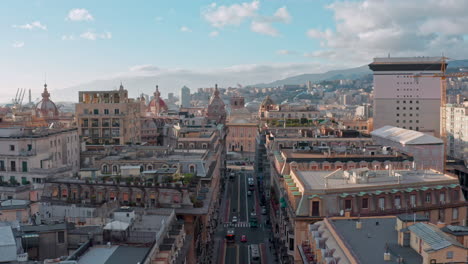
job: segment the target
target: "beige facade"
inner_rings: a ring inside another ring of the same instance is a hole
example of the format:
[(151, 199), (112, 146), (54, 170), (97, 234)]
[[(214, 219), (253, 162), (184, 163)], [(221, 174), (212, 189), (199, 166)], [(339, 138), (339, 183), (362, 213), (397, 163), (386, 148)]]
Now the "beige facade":
[(42, 183), (46, 177), (70, 177), (79, 171), (79, 140), (76, 128), (70, 129), (60, 129), (38, 128), (34, 130), (23, 128), (2, 128), (0, 131), (0, 178), (4, 182), (15, 182), (20, 184), (37, 183)]
[(237, 152), (244, 152), (255, 153), (255, 145), (256, 139), (258, 132), (258, 124), (244, 119), (234, 119), (227, 123), (228, 130), (228, 134), (226, 142), (228, 151)]
[(144, 102), (128, 98), (128, 91), (121, 85), (119, 90), (115, 91), (93, 91), (79, 92), (79, 103), (76, 104), (75, 111), (77, 117), (80, 137), (88, 144), (114, 144), (119, 145), (129, 143), (136, 143), (141, 142), (141, 117), (145, 115), (145, 107)]

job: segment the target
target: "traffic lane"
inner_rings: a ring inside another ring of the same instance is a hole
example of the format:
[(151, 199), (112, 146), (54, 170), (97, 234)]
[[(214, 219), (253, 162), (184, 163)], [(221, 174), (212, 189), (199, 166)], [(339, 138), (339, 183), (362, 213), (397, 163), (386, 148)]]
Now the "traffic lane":
[(228, 221), (231, 222), (233, 216), (238, 216), (239, 213), (238, 212), (239, 209), (238, 204), (238, 183), (239, 185), (238, 179), (239, 181), (238, 177), (235, 177), (234, 180), (231, 185), (231, 191), (229, 196), (230, 202), (230, 217)]
[(237, 264), (238, 262), (238, 245), (234, 244), (228, 244), (226, 247), (226, 253), (225, 264)]
[(239, 180), (240, 182), (239, 187), (240, 193), (239, 191), (240, 200), (239, 205), (240, 203), (240, 214), (242, 218), (242, 221), (247, 222), (248, 222), (248, 208), (246, 208), (248, 202), (246, 198), (246, 193), (247, 195), (246, 188), (246, 179), (244, 174), (240, 172), (239, 176)]

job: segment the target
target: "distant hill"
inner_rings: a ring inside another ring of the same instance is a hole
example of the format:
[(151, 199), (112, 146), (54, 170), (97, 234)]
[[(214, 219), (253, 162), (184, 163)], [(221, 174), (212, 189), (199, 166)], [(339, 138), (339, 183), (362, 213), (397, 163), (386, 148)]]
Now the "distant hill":
[[(365, 65), (360, 67), (341, 70), (337, 70), (329, 71), (324, 73), (312, 74), (303, 74), (286, 78), (269, 83), (263, 83), (250, 86), (255, 87), (274, 87), (283, 85), (287, 84), (296, 85), (305, 84), (309, 81), (313, 82), (327, 81), (343, 79), (359, 79), (364, 77), (367, 75), (372, 74), (372, 72), (367, 65)], [(455, 60), (449, 62), (448, 69), (454, 71), (460, 68), (468, 68), (468, 60)]]

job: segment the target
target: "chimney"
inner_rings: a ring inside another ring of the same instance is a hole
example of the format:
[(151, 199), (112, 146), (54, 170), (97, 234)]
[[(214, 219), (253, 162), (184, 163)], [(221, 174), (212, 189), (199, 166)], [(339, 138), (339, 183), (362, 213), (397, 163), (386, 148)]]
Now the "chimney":
[(361, 221), (357, 221), (356, 224), (356, 229), (360, 230), (361, 228), (362, 230), (362, 222)]

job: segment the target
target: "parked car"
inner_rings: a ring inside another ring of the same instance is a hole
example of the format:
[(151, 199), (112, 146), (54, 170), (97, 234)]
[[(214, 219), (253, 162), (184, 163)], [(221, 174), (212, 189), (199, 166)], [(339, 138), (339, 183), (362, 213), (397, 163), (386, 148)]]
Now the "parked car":
[(252, 195), (252, 191), (249, 190), (247, 193), (248, 196), (251, 196)]
[(265, 207), (262, 207), (261, 213), (263, 214), (261, 215), (266, 215), (267, 213), (267, 211)]
[(241, 242), (245, 243), (246, 241), (247, 243), (247, 239), (246, 235), (242, 235), (241, 238)]
[(238, 221), (237, 216), (233, 216), (232, 219), (232, 223), (237, 223)]

